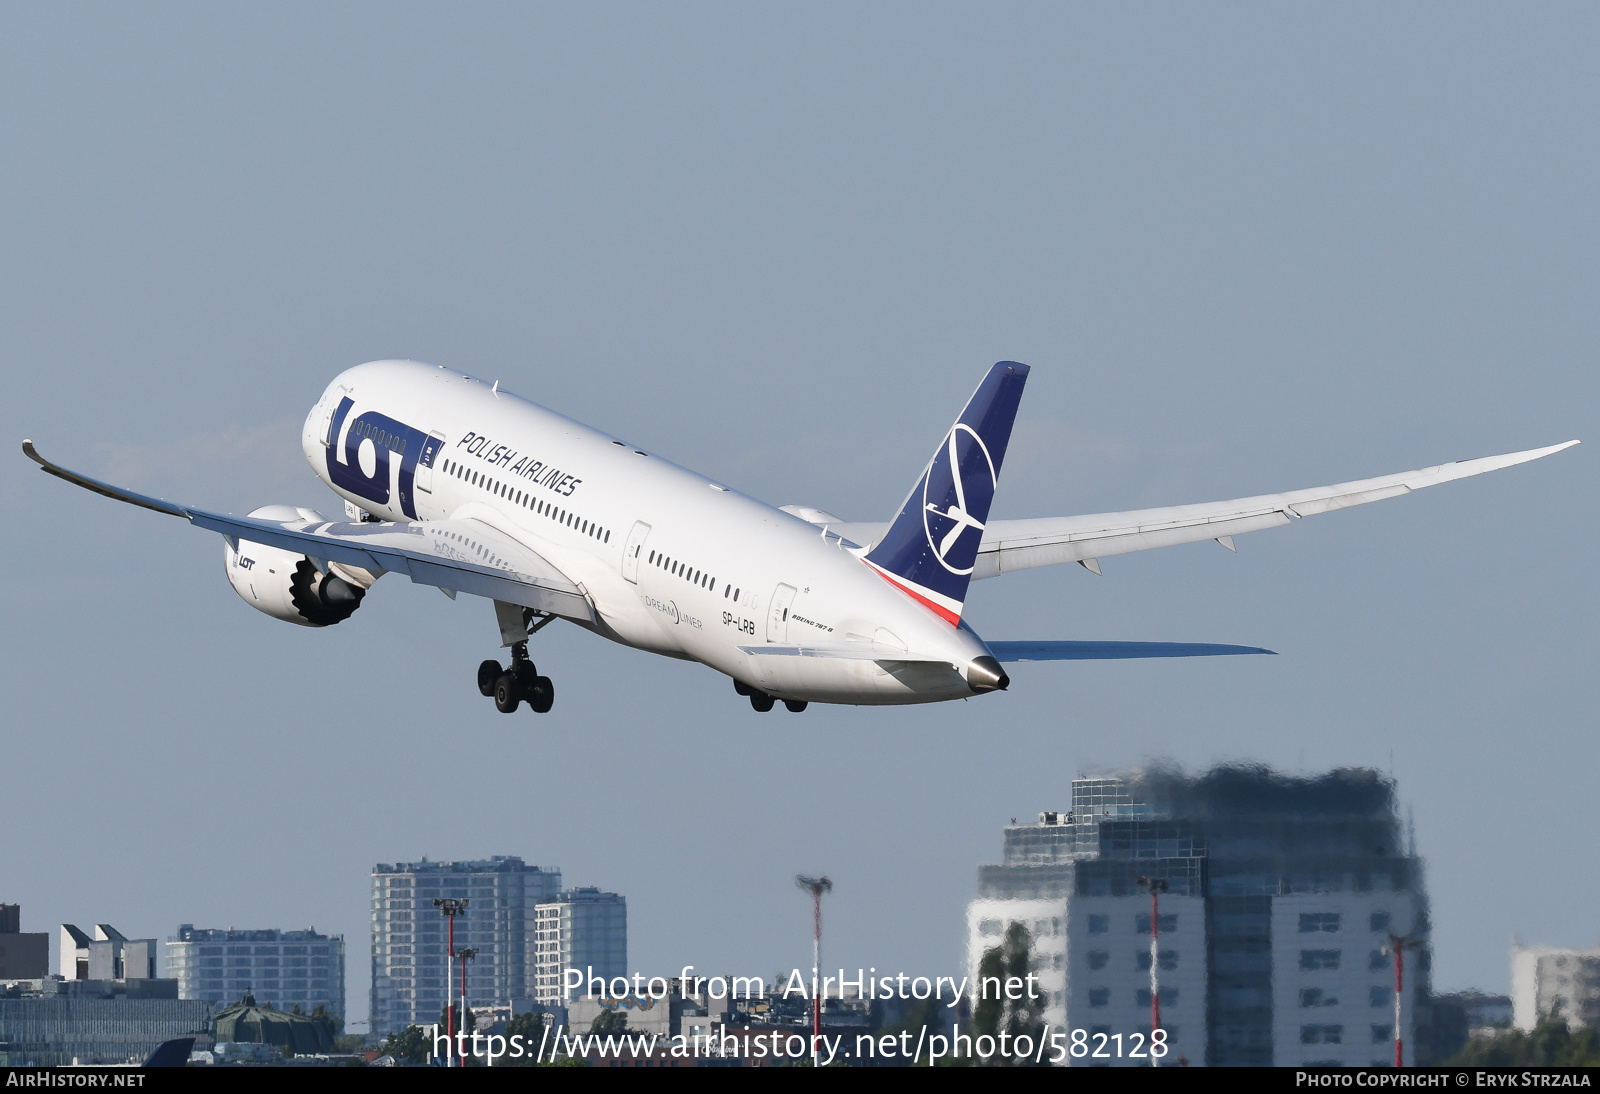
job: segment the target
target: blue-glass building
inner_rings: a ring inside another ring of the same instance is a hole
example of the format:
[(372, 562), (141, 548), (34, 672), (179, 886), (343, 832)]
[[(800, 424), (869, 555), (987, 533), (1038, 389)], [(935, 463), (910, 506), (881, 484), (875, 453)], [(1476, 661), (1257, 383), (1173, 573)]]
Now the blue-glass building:
[[(1426, 1036), (1429, 982), (1428, 915), (1420, 861), (1405, 845), (1392, 782), (1372, 769), (1348, 769), (1295, 778), (1252, 766), (1223, 766), (1197, 776), (1161, 768), (1073, 781), (1070, 809), (1040, 813), (1038, 823), (1006, 827), (1001, 862), (979, 867), (979, 896), (968, 909), (969, 977), (1013, 921), (1029, 929), (1048, 1020), (1058, 1029), (1084, 1029), (1096, 1046), (1152, 1029), (1152, 962), (1162, 1029), (1172, 1048), (1164, 1062), (1218, 1065), (1391, 1064), (1395, 1053), (1393, 938), (1411, 939), (1400, 1022), (1409, 1064)], [(1152, 961), (1150, 892), (1139, 878), (1157, 881), (1161, 891), (1156, 952)], [(1079, 1058), (1075, 1064), (1150, 1065), (1107, 1048), (1109, 1056)]]

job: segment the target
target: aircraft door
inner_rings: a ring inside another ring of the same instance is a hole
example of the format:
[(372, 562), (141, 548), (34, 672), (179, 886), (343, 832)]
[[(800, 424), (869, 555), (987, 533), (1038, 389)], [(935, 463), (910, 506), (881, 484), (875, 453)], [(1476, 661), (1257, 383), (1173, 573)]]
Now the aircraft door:
[(414, 476), (414, 483), (417, 490), (432, 493), (432, 480), (435, 458), (444, 446), (445, 438), (439, 433), (431, 432), (424, 441)]
[(333, 448), (337, 440), (333, 433), (336, 409), (349, 392), (347, 387), (341, 386), (334, 392), (326, 393), (323, 401), (319, 403), (316, 409), (318, 427), (324, 447)]
[(786, 584), (779, 584), (773, 594), (767, 626), (767, 643), (782, 643), (787, 641), (787, 628), (789, 613), (796, 595), (796, 588)]
[(629, 535), (624, 547), (622, 563), (622, 576), (629, 582), (637, 584), (639, 561), (645, 542), (651, 530), (651, 526), (643, 521), (636, 521)]

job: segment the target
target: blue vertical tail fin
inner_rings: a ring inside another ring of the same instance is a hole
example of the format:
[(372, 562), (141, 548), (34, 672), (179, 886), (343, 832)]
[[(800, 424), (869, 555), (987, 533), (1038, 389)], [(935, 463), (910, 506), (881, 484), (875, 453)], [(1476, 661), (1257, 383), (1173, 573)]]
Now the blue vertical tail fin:
[(954, 626), (958, 622), (1030, 366), (1002, 361), (992, 367), (953, 426), (948, 431), (880, 543), (874, 545), (864, 558), (885, 578), (938, 613)]

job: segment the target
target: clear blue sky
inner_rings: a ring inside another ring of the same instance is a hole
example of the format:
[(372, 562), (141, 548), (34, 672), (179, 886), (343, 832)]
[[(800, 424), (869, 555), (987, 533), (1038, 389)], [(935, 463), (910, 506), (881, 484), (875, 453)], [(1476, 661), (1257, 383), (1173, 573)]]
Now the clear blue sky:
[[(632, 964), (766, 974), (808, 961), (808, 908), (791, 875), (830, 872), (829, 963), (945, 974), (958, 969), (964, 906), (1007, 818), (1064, 806), (1073, 774), (1166, 758), (1192, 767), (1246, 757), (1297, 770), (1391, 764), (1430, 866), (1438, 985), (1506, 989), (1509, 940), (1595, 944), (1596, 466), (1600, 13), (1591, 5), (150, 5), (9, 5), (0, 12), (0, 362), (1, 499), (14, 524), (1, 580), (0, 899), (22, 902), (28, 929), (93, 920), (164, 938), (178, 925), (315, 927), (347, 934), (352, 1017), (366, 1015), (367, 872), (378, 860), (518, 854), (629, 897)], [(552, 626), (534, 652), (559, 689), (551, 717), (499, 717), (473, 688), (474, 665), (497, 646), (490, 606), (388, 579), (346, 625), (313, 633), (254, 614), (227, 587), (218, 538), (47, 479), (15, 447), (27, 435), (62, 462), (170, 497), (242, 511), (271, 502), (337, 506), (298, 454), (298, 424), (333, 373), (387, 355), (457, 365), (768, 499), (887, 518), (984, 368), (1004, 357), (1034, 366), (995, 514), (1029, 516), (1197, 501), (1318, 484), (1583, 437), (1591, 443), (1541, 463), (1248, 537), (1106, 561), (1103, 580), (1070, 566), (975, 585), (968, 617), (985, 636), (1224, 641), (1270, 646), (1279, 658), (1018, 666), (1010, 694), (930, 709), (753, 713), (721, 677)]]

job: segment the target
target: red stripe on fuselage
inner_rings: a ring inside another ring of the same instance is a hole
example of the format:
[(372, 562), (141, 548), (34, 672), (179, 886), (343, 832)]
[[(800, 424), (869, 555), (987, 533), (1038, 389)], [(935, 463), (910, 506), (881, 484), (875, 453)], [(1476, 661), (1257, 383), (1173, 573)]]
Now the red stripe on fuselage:
[(872, 569), (896, 588), (930, 609), (953, 626), (958, 626), (960, 622), (960, 616), (919, 593), (914, 589), (874, 565)]

